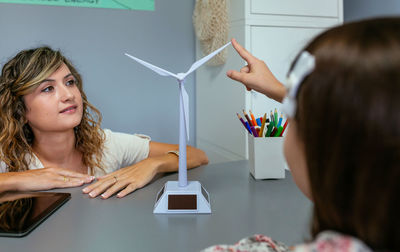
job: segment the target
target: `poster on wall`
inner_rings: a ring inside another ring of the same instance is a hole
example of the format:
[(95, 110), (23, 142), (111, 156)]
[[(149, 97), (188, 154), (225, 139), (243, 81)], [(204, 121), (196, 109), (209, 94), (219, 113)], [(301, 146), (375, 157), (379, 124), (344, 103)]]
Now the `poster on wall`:
[(24, 4), (41, 5), (63, 6), (72, 7), (80, 7), (101, 8), (121, 9), (132, 10), (141, 10), (154, 11), (154, 0), (0, 0), (0, 3)]

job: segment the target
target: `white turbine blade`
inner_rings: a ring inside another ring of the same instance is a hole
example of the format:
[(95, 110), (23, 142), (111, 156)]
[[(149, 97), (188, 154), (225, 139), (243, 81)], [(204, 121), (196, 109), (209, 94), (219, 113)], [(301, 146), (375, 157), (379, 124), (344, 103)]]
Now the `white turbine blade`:
[(216, 50), (210, 54), (206, 56), (192, 64), (192, 66), (190, 68), (185, 74), (183, 78), (187, 76), (189, 74), (194, 71), (209, 60), (224, 49), (229, 45), (232, 43), (230, 42), (228, 43)]
[(176, 78), (179, 79), (177, 75), (172, 73), (168, 71), (153, 65), (149, 63), (137, 58), (126, 53), (124, 54), (129, 57), (139, 63), (148, 68), (152, 70), (160, 75), (165, 76), (171, 76)]
[(180, 94), (183, 102), (184, 114), (184, 118), (186, 130), (187, 138), (189, 141), (189, 98), (186, 90), (184, 86), (184, 81), (180, 82)]

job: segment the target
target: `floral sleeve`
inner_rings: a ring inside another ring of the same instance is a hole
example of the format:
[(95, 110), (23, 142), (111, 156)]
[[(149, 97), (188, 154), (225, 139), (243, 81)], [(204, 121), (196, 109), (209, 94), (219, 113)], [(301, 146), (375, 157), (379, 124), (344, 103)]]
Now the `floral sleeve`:
[(207, 248), (202, 252), (218, 252), (222, 251), (237, 252), (242, 252), (246, 251), (257, 252), (261, 251), (268, 252), (284, 252), (289, 251), (289, 247), (282, 243), (273, 240), (269, 237), (262, 235), (254, 235), (254, 236), (242, 239), (237, 243), (233, 245), (217, 245)]
[(324, 231), (319, 234), (314, 241), (289, 247), (282, 243), (274, 241), (269, 237), (262, 235), (255, 235), (251, 237), (240, 240), (236, 245), (216, 245), (203, 250), (205, 252), (218, 252), (222, 251), (237, 252), (290, 252), (288, 251), (297, 252), (330, 252), (334, 251), (351, 252), (369, 252), (373, 251), (361, 241), (356, 238), (338, 233), (333, 231)]

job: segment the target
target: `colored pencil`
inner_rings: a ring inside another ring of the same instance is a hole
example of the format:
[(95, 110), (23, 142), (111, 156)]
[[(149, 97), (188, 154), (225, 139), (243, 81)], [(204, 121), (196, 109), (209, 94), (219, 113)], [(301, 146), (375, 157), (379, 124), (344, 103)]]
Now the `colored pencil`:
[(282, 136), (288, 124), (288, 120), (287, 118), (284, 124), (283, 129), (280, 135), (281, 136)]
[(270, 122), (274, 124), (274, 118), (272, 110), (271, 109), (270, 116)]
[(262, 122), (261, 127), (260, 136), (263, 136), (264, 128), (265, 128), (266, 118), (266, 114), (265, 112), (263, 119), (262, 117)]
[(257, 123), (255, 118), (252, 112), (250, 111), (252, 110), (249, 110), (250, 114), (253, 124), (253, 126), (257, 126)]
[(247, 129), (250, 134), (252, 134), (250, 130), (250, 128), (248, 128), (246, 124), (240, 115), (237, 113), (237, 115), (239, 119), (245, 128)]
[(253, 132), (253, 136), (255, 137), (259, 137), (258, 136), (257, 132), (254, 126), (251, 126), (251, 131)]
[(283, 127), (281, 126), (280, 126), (274, 136), (275, 137), (279, 137), (280, 136), (282, 131), (283, 131)]
[(281, 113), (278, 123), (277, 127), (279, 128), (281, 126), (283, 118), (283, 113)]
[(268, 125), (267, 131), (265, 135), (265, 137), (269, 137), (271, 133), (273, 126), (273, 122), (270, 122)]
[(260, 129), (261, 131), (260, 127), (256, 127), (256, 129), (255, 127), (258, 137), (262, 136), (260, 134)]
[(270, 137), (274, 137), (277, 131), (277, 128), (275, 127), (273, 127), (273, 129), (270, 135)]
[(245, 111), (244, 109), (243, 112), (243, 113), (250, 126), (256, 126), (254, 125), (253, 125), (249, 117)]
[(250, 135), (252, 135), (251, 128), (251, 127), (247, 121), (245, 122), (247, 130), (249, 131)]

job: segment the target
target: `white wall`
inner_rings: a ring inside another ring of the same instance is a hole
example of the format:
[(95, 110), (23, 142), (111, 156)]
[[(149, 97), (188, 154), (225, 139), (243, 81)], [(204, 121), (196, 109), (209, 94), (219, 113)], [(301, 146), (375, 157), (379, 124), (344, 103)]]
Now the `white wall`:
[(344, 0), (344, 22), (350, 21), (379, 16), (387, 16), (400, 15), (400, 0), (380, 0), (382, 1), (374, 0)]

